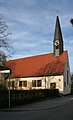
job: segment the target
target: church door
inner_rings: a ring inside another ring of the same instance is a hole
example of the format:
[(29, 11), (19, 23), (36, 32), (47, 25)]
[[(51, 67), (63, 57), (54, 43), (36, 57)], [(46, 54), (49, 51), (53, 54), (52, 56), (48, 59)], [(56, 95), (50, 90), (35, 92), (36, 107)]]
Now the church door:
[(50, 85), (50, 89), (56, 89), (56, 83), (51, 83)]

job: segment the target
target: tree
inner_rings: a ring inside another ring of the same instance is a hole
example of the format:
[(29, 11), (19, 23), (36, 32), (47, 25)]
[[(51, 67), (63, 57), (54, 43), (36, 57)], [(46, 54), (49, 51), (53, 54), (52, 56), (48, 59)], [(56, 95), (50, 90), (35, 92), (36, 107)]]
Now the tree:
[[(3, 19), (4, 18), (0, 17), (0, 70), (4, 70), (9, 68), (6, 66), (5, 67), (6, 58), (10, 57), (8, 58), (10, 58), (13, 52), (13, 49), (11, 45), (10, 44), (10, 38), (9, 40), (11, 33), (8, 32), (8, 27), (6, 23)], [(0, 73), (0, 77), (1, 81), (0, 79), (1, 83), (0, 84), (2, 84), (2, 82), (4, 86), (6, 82), (5, 79), (5, 75)]]
[(8, 29), (8, 27), (5, 21), (1, 18), (0, 19), (0, 51), (2, 49), (4, 52), (4, 48), (6, 50), (9, 55), (5, 55), (8, 57), (11, 57), (9, 56), (13, 53), (13, 49), (11, 45), (10, 47), (10, 41), (9, 36), (10, 38), (11, 33), (9, 33), (7, 29)]
[(7, 31), (8, 26), (7, 26), (5, 21), (2, 20), (2, 18), (0, 18), (0, 47), (7, 47), (5, 48), (9, 47), (8, 40), (9, 33)]
[(72, 25), (73, 27), (73, 18), (71, 18), (70, 22)]

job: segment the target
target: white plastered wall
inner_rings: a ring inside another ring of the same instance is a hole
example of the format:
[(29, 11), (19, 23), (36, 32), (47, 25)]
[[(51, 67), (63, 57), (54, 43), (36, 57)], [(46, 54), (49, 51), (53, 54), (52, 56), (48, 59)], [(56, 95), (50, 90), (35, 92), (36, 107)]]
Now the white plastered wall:
[[(64, 90), (64, 94), (68, 94), (71, 93), (71, 77), (70, 73), (69, 60), (67, 55), (66, 65), (65, 63), (64, 77), (64, 84), (63, 88)], [(67, 77), (67, 70), (68, 72), (68, 78)], [(67, 78), (68, 80), (68, 84), (67, 82)]]
[(56, 83), (56, 89), (59, 89), (59, 92), (62, 93), (63, 93), (63, 75), (60, 75), (56, 76), (49, 76), (48, 75), (47, 80), (49, 83), (48, 84), (49, 86), (46, 87), (50, 88), (50, 85), (52, 83)]
[[(63, 93), (63, 75), (59, 75), (57, 76), (48, 76), (40, 77), (36, 77), (22, 78), (18, 78), (10, 79), (10, 81), (15, 81), (15, 85), (14, 89), (20, 90), (20, 89), (24, 90), (37, 89), (50, 89), (50, 84), (52, 83), (56, 83), (56, 89), (59, 89), (59, 92), (62, 93)], [(40, 87), (32, 87), (32, 80), (42, 80), (42, 86)], [(22, 87), (24, 86), (20, 87), (19, 86), (19, 81), (27, 81), (27, 87)], [(11, 89), (12, 89), (12, 88), (11, 87)]]

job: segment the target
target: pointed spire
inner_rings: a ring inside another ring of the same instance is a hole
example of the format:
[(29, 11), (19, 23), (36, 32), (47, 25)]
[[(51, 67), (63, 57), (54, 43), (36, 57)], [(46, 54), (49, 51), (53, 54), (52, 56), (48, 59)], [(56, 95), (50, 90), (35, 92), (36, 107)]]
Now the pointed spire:
[(59, 17), (57, 15), (56, 22), (55, 31), (54, 36), (53, 47), (54, 55), (57, 56), (61, 55), (63, 52), (63, 41), (61, 29), (59, 19)]
[(58, 41), (63, 40), (62, 35), (60, 24), (59, 19), (59, 17), (57, 15), (56, 22), (55, 31), (54, 38), (54, 42), (56, 40), (60, 40)]

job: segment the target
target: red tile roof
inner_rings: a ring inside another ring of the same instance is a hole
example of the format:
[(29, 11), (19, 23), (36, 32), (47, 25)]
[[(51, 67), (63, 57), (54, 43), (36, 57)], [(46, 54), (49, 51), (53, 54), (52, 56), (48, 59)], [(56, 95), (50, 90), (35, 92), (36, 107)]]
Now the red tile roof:
[(6, 65), (7, 63), (7, 65), (11, 70), (11, 76), (14, 77), (24, 77), (37, 76), (52, 75), (59, 75), (64, 73), (65, 63), (66, 63), (67, 55), (68, 54), (67, 51), (64, 51), (59, 57), (55, 57), (53, 53), (40, 55), (31, 57), (24, 58), (13, 60), (7, 61)]

